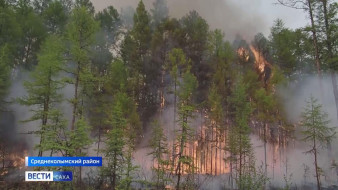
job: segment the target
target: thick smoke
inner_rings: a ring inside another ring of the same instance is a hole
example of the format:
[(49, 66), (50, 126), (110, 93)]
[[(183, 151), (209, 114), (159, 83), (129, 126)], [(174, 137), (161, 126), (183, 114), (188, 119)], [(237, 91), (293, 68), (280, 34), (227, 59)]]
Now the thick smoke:
[[(169, 16), (176, 18), (180, 18), (187, 14), (190, 11), (195, 10), (206, 20), (210, 27), (210, 29), (223, 29), (227, 39), (231, 40), (235, 39), (236, 35), (240, 35), (248, 39), (252, 39), (254, 35), (260, 32), (268, 33), (270, 25), (266, 22), (264, 13), (258, 13), (261, 4), (261, 0), (240, 2), (242, 1), (228, 0), (214, 0), (210, 1), (202, 0), (168, 0), (167, 3), (169, 10)], [(98, 0), (92, 0), (93, 3), (97, 11), (101, 10), (110, 5), (114, 6), (118, 10), (124, 7), (130, 6), (136, 9), (139, 0), (108, 0), (104, 1)], [(143, 2), (148, 10), (153, 8), (153, 0), (144, 0)]]
[[(286, 157), (289, 170), (288, 175), (292, 174), (293, 182), (297, 184), (304, 182), (304, 164), (309, 167), (309, 170), (307, 178), (308, 182), (315, 182), (313, 160), (314, 159), (312, 154), (304, 154), (304, 152), (312, 148), (299, 140), (303, 137), (299, 134), (300, 128), (299, 123), (301, 119), (301, 115), (306, 105), (306, 101), (312, 96), (318, 100), (318, 103), (322, 104), (322, 110), (327, 112), (330, 122), (329, 127), (336, 127), (336, 131), (338, 132), (337, 128), (338, 124), (337, 119), (337, 112), (335, 104), (331, 79), (330, 75), (324, 74), (322, 79), (320, 81), (317, 75), (310, 75), (302, 77), (302, 79), (295, 82), (292, 82), (285, 86), (278, 88), (278, 93), (284, 106), (285, 114), (288, 120), (295, 125), (296, 132), (295, 141), (289, 146), (281, 159), (284, 168), (283, 175), (286, 173)], [(330, 151), (326, 149), (321, 149), (319, 153), (319, 165), (325, 172), (326, 177), (322, 177), (322, 181), (324, 185), (330, 182), (337, 181), (337, 177), (336, 168), (332, 168), (332, 163), (337, 161), (338, 155), (337, 137), (332, 144), (332, 150)], [(273, 150), (272, 147), (270, 147), (271, 154)], [(259, 152), (258, 148), (255, 153)], [(256, 154), (258, 155), (262, 155), (261, 153)]]

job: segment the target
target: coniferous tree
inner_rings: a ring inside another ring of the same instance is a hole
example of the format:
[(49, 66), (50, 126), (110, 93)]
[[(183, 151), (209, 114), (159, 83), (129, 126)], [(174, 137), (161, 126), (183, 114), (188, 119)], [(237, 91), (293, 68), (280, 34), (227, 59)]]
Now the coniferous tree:
[(148, 65), (152, 64), (149, 59), (150, 59), (150, 48), (151, 38), (150, 17), (148, 13), (145, 8), (143, 1), (141, 0), (138, 5), (135, 13), (133, 18), (134, 22), (133, 28), (126, 36), (121, 49), (122, 57), (128, 69), (130, 76), (131, 85), (133, 93), (134, 99), (138, 105), (139, 112), (143, 120), (145, 120), (148, 118), (148, 114), (150, 114), (149, 109), (155, 105), (156, 101), (156, 89), (152, 90), (151, 82), (154, 80), (154, 75), (150, 72), (151, 66)]
[(107, 166), (103, 168), (103, 174), (110, 180), (111, 188), (114, 189), (118, 188), (126, 189), (130, 189), (130, 185), (132, 181), (133, 172), (138, 168), (132, 164), (132, 153), (135, 149), (134, 150), (135, 139), (137, 132), (137, 126), (139, 126), (139, 121), (138, 117), (134, 103), (131, 99), (127, 97), (125, 93), (119, 92), (115, 96), (115, 102), (108, 117), (107, 123), (112, 127), (107, 134), (107, 138), (106, 147), (103, 151), (107, 159)]
[(24, 85), (27, 91), (28, 95), (19, 99), (19, 103), (23, 105), (30, 106), (37, 106), (33, 110), (33, 116), (27, 120), (27, 122), (32, 121), (41, 120), (41, 125), (36, 132), (40, 137), (40, 142), (37, 147), (39, 151), (39, 156), (42, 156), (42, 151), (41, 146), (44, 140), (44, 135), (49, 119), (49, 115), (51, 111), (57, 109), (56, 105), (61, 101), (61, 96), (59, 90), (63, 86), (60, 80), (57, 79), (62, 65), (63, 59), (63, 49), (61, 40), (56, 36), (50, 36), (45, 42), (41, 51), (38, 56), (39, 63), (32, 74), (33, 81), (29, 82), (25, 82)]
[(319, 149), (323, 148), (334, 139), (336, 133), (334, 129), (328, 126), (329, 122), (327, 113), (322, 111), (322, 105), (318, 104), (317, 100), (311, 96), (306, 105), (302, 114), (302, 118), (301, 125), (303, 127), (302, 132), (303, 136), (302, 140), (310, 145), (311, 149), (305, 152), (309, 154), (313, 154), (314, 158), (315, 171), (315, 175), (317, 183), (317, 190), (321, 190), (321, 181), (320, 177), (322, 174), (318, 161), (319, 159)]
[(94, 20), (93, 15), (90, 14), (85, 7), (80, 7), (73, 10), (71, 18), (67, 28), (67, 38), (70, 42), (70, 47), (69, 52), (71, 61), (66, 71), (74, 76), (74, 78), (67, 81), (74, 85), (74, 98), (69, 102), (72, 104), (73, 110), (71, 124), (71, 130), (74, 130), (75, 128), (76, 119), (82, 114), (83, 110), (83, 103), (82, 105), (81, 100), (83, 101), (85, 95), (82, 90), (86, 90), (86, 85), (93, 84), (92, 77), (93, 77), (90, 70), (90, 59), (89, 55), (91, 50), (91, 45), (93, 44), (95, 32), (96, 32), (98, 27), (98, 23)]
[(29, 1), (23, 0), (19, 0), (17, 5), (15, 8), (18, 24), (20, 25), (20, 29), (22, 30), (18, 47), (17, 52), (16, 63), (24, 65), (27, 68), (31, 68), (36, 62), (36, 55), (39, 49), (40, 45), (46, 37), (46, 32), (42, 17), (41, 17), (35, 13), (32, 6), (31, 6)]
[(8, 88), (10, 84), (10, 64), (9, 60), (8, 51), (9, 50), (7, 45), (0, 47), (0, 111), (3, 109), (4, 105), (4, 104), (3, 100), (7, 93)]
[[(177, 158), (177, 162), (175, 170), (175, 173), (177, 177), (176, 189), (180, 189), (181, 180), (183, 173), (191, 174), (194, 173), (195, 167), (191, 156), (184, 154), (184, 151), (188, 142), (192, 139), (192, 133), (191, 129), (189, 125), (189, 119), (193, 117), (193, 113), (195, 109), (195, 106), (193, 101), (193, 97), (194, 93), (197, 88), (197, 80), (195, 76), (190, 72), (190, 65), (187, 69), (183, 76), (182, 75), (183, 80), (180, 86), (180, 90), (178, 93), (179, 100), (178, 105), (178, 113), (179, 129), (177, 130), (178, 134), (176, 138), (177, 143), (175, 149), (177, 148), (178, 152), (176, 156)], [(187, 183), (188, 187), (191, 184)], [(190, 188), (186, 187), (184, 188)]]
[[(178, 88), (180, 84), (179, 79), (181, 76), (180, 77), (180, 73), (182, 73), (182, 67), (187, 67), (189, 61), (187, 59), (182, 49), (178, 49), (174, 48), (169, 53), (168, 57), (168, 61), (166, 67), (170, 74), (173, 85), (174, 103), (173, 101), (174, 110), (173, 123), (173, 127), (172, 132), (174, 133), (176, 129), (176, 125), (177, 105)], [(175, 143), (173, 143), (172, 148), (172, 168), (175, 163), (174, 155), (175, 153)]]
[(54, 34), (63, 34), (67, 22), (68, 16), (66, 11), (66, 7), (59, 1), (51, 1), (48, 6), (42, 13), (42, 18), (44, 19), (44, 23), (46, 26), (47, 31)]
[(159, 121), (154, 121), (152, 125), (153, 127), (152, 135), (150, 141), (150, 146), (152, 151), (147, 154), (151, 155), (155, 166), (151, 167), (155, 174), (155, 181), (154, 186), (158, 189), (164, 189), (166, 184), (169, 180), (169, 179), (166, 175), (167, 170), (169, 165), (169, 160), (165, 159), (166, 154), (170, 153), (167, 147), (167, 139), (166, 134), (165, 136), (162, 126), (157, 122)]
[[(246, 93), (247, 87), (243, 82), (241, 78), (234, 88), (230, 100), (232, 106), (232, 110), (233, 125), (230, 129), (230, 132), (226, 149), (230, 154), (230, 167), (231, 173), (234, 168), (237, 173), (238, 177), (236, 180), (239, 189), (243, 189), (241, 181), (245, 175), (248, 168), (252, 167), (252, 147), (249, 136), (250, 132), (250, 128), (248, 124), (252, 109)], [(235, 166), (232, 165), (235, 164)]]

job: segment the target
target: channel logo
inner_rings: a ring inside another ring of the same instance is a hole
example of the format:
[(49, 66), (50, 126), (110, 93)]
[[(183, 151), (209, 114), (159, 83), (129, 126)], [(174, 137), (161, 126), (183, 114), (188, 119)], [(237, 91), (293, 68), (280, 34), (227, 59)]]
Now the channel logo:
[(70, 171), (26, 171), (25, 174), (25, 181), (72, 181), (72, 172)]

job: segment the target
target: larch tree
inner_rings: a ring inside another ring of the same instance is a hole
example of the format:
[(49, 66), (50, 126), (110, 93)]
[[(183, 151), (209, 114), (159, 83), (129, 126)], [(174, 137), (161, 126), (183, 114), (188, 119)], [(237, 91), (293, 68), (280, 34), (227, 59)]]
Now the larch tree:
[(124, 129), (127, 124), (127, 120), (123, 116), (122, 103), (118, 98), (114, 103), (106, 122), (112, 127), (107, 134), (106, 147), (103, 151), (106, 159), (107, 159), (107, 165), (102, 168), (102, 175), (109, 180), (108, 182), (110, 183), (111, 189), (116, 189), (122, 177), (123, 173), (123, 166), (125, 162), (125, 157), (124, 148), (126, 144), (126, 139), (124, 133)]
[[(234, 88), (229, 100), (232, 106), (231, 113), (233, 119), (233, 123), (230, 129), (228, 141), (227, 145), (225, 148), (230, 154), (229, 161), (230, 159), (230, 170), (232, 173), (235, 168), (237, 178), (235, 178), (239, 189), (245, 189), (241, 186), (243, 178), (250, 167), (252, 167), (252, 147), (249, 136), (250, 133), (249, 120), (252, 110), (251, 104), (246, 94), (247, 86), (243, 83), (243, 79), (239, 79), (239, 81)], [(233, 182), (230, 183), (233, 185)], [(235, 164), (235, 166), (232, 165)]]
[(65, 10), (67, 8), (59, 1), (53, 1), (49, 3), (47, 8), (42, 12), (42, 18), (44, 19), (44, 23), (48, 32), (54, 34), (63, 34), (68, 18), (68, 16)]
[(301, 1), (295, 0), (277, 0), (280, 4), (284, 6), (289, 7), (296, 9), (300, 9), (304, 10), (308, 13), (310, 20), (310, 29), (312, 36), (314, 51), (315, 62), (318, 76), (321, 78), (321, 68), (320, 51), (318, 39), (318, 33), (316, 24), (315, 20), (314, 9), (316, 2), (312, 0), (299, 0)]
[(311, 96), (307, 102), (307, 104), (302, 114), (302, 119), (301, 123), (302, 129), (302, 134), (303, 136), (302, 141), (307, 142), (310, 146), (312, 148), (305, 153), (312, 154), (314, 157), (315, 175), (317, 183), (317, 189), (320, 190), (322, 189), (320, 176), (322, 175), (322, 171), (319, 166), (319, 149), (323, 148), (335, 138), (336, 133), (334, 128), (328, 126), (329, 122), (327, 113), (322, 110), (322, 107), (315, 98)]
[(135, 103), (125, 94), (127, 93), (119, 92), (115, 95), (114, 100), (115, 100), (110, 111), (108, 110), (110, 113), (108, 117), (106, 122), (111, 126), (107, 135), (106, 147), (103, 151), (107, 159), (107, 166), (103, 168), (104, 176), (105, 174), (110, 181), (111, 187), (113, 189), (119, 188), (120, 189), (129, 189), (132, 181), (132, 176), (137, 167), (133, 165), (132, 160), (132, 153), (134, 149), (135, 140), (137, 132), (137, 126), (139, 126), (139, 121), (138, 116), (136, 110)]
[(132, 85), (133, 89), (134, 97), (139, 106), (141, 114), (143, 114), (148, 105), (149, 101), (147, 95), (147, 81), (146, 77), (148, 76), (145, 67), (148, 61), (151, 38), (150, 17), (148, 13), (145, 8), (143, 1), (141, 0), (138, 5), (135, 13), (133, 18), (134, 22), (134, 25), (132, 29), (127, 35), (123, 43), (121, 51), (123, 60), (127, 66), (132, 80)]
[(46, 30), (43, 24), (43, 19), (34, 12), (33, 8), (28, 1), (22, 0), (18, 0), (18, 6), (16, 6), (16, 14), (18, 22), (22, 31), (19, 40), (16, 59), (16, 63), (23, 65), (27, 68), (31, 68), (38, 61), (36, 56), (42, 42), (46, 36)]
[(94, 42), (94, 37), (98, 27), (98, 23), (94, 20), (93, 15), (90, 14), (85, 7), (80, 7), (73, 10), (67, 29), (67, 38), (69, 41), (69, 56), (70, 60), (68, 68), (65, 69), (66, 72), (72, 74), (73, 78), (69, 79), (68, 82), (74, 85), (74, 97), (70, 102), (73, 108), (71, 124), (71, 130), (75, 130), (75, 124), (77, 119), (82, 115), (83, 109), (83, 105), (81, 102), (85, 95), (82, 90), (85, 89), (85, 85), (87, 84), (93, 83), (92, 79), (92, 75), (90, 71), (90, 58), (91, 46)]
[(165, 135), (162, 127), (157, 120), (152, 123), (153, 129), (151, 137), (149, 144), (150, 144), (151, 152), (147, 153), (152, 157), (154, 164), (152, 168), (155, 174), (155, 181), (154, 186), (158, 189), (164, 189), (166, 184), (169, 180), (169, 179), (166, 175), (168, 168), (169, 164), (169, 160), (165, 158), (169, 151), (167, 147), (167, 139), (166, 135)]
[(9, 50), (7, 45), (3, 45), (5, 46), (0, 47), (0, 111), (4, 109), (4, 101), (3, 101), (7, 93), (8, 88), (10, 84), (10, 64), (9, 60), (8, 51)]
[[(166, 69), (168, 70), (171, 77), (172, 84), (174, 89), (173, 88), (174, 100), (173, 104), (174, 108), (173, 125), (172, 132), (174, 133), (176, 128), (176, 124), (177, 108), (177, 104), (178, 88), (180, 84), (179, 80), (182, 67), (186, 67), (188, 65), (188, 61), (182, 49), (178, 49), (174, 48), (169, 52), (168, 56), (168, 60), (166, 64)], [(172, 154), (173, 158), (172, 161), (172, 165), (176, 164), (175, 163), (174, 155), (175, 153), (175, 143), (173, 143), (172, 150)]]
[[(180, 189), (182, 175), (185, 173), (189, 174), (194, 173), (195, 167), (191, 156), (185, 154), (184, 151), (186, 147), (188, 142), (192, 139), (192, 132), (189, 123), (189, 119), (193, 118), (193, 113), (195, 109), (195, 105), (193, 101), (193, 96), (197, 88), (198, 84), (196, 77), (190, 72), (190, 67), (189, 65), (182, 77), (182, 82), (180, 86), (180, 89), (178, 93), (179, 100), (178, 105), (178, 116), (179, 128), (177, 131), (178, 134), (176, 138), (176, 145), (175, 149), (177, 148), (179, 152), (175, 155), (175, 159), (177, 156), (177, 162), (175, 170), (175, 174), (177, 177), (176, 190)], [(186, 185), (190, 186), (191, 184), (187, 183)]]
[(329, 68), (333, 87), (333, 91), (337, 110), (337, 119), (338, 117), (338, 89), (335, 71), (337, 70), (337, 62), (338, 58), (337, 53), (337, 46), (338, 42), (337, 38), (338, 34), (337, 29), (338, 31), (338, 20), (337, 16), (338, 12), (338, 3), (330, 0), (321, 0), (315, 11), (317, 16), (319, 31), (318, 32), (320, 36), (320, 33), (323, 37), (324, 50), (323, 61)]
[(207, 93), (208, 82), (211, 69), (209, 65), (204, 59), (204, 58), (208, 45), (207, 41), (208, 39), (209, 26), (206, 21), (199, 15), (197, 11), (191, 11), (185, 16), (180, 19), (180, 23), (181, 27), (178, 31), (178, 37), (179, 35), (178, 41), (180, 46), (183, 50), (187, 57), (191, 60), (191, 64), (192, 72), (197, 78), (198, 82), (198, 89), (197, 94), (198, 92), (197, 101), (200, 103), (204, 99), (206, 99)]
[(32, 117), (25, 121), (27, 122), (41, 120), (41, 125), (35, 133), (39, 135), (40, 139), (40, 143), (37, 147), (39, 151), (38, 156), (42, 156), (42, 150), (41, 146), (44, 142), (46, 128), (48, 124), (49, 120), (49, 113), (58, 108), (56, 106), (61, 100), (61, 95), (59, 91), (63, 85), (59, 79), (58, 81), (58, 75), (61, 69), (63, 61), (63, 45), (59, 37), (55, 36), (51, 36), (46, 39), (38, 56), (38, 64), (32, 74), (32, 81), (28, 81), (24, 83), (24, 86), (27, 91), (27, 95), (23, 97), (18, 100), (20, 104), (32, 107), (33, 113)]

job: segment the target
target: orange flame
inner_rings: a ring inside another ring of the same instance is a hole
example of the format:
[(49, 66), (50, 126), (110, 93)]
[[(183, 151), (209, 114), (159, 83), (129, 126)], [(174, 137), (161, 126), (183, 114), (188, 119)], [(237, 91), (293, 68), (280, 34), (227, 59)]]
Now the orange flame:
[(256, 61), (255, 62), (256, 66), (261, 73), (265, 72), (264, 71), (265, 65), (271, 66), (271, 64), (267, 62), (267, 61), (262, 54), (251, 45), (250, 44), (250, 49), (253, 53)]

